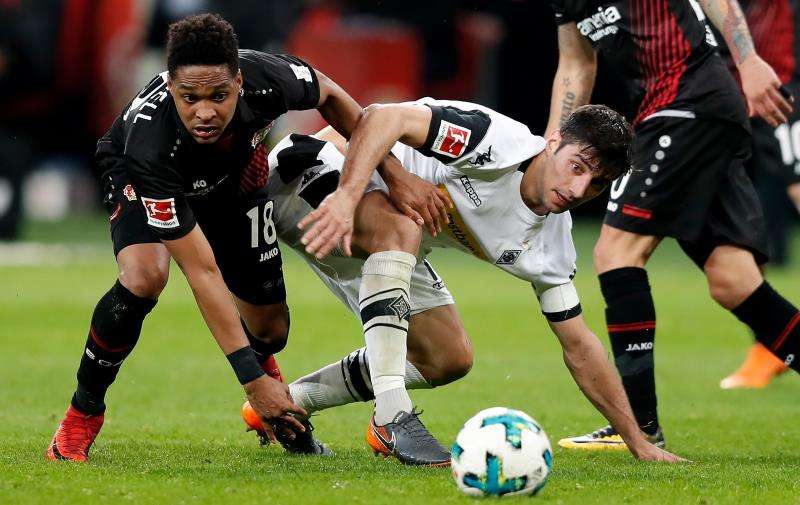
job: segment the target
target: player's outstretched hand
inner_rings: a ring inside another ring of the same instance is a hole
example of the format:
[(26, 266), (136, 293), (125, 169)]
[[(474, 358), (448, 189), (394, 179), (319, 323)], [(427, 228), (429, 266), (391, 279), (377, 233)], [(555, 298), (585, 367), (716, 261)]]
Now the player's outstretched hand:
[(431, 236), (435, 237), (449, 221), (448, 209), (453, 209), (453, 204), (448, 195), (431, 183), (413, 174), (406, 172), (403, 177), (394, 178), (389, 186), (389, 198), (396, 208), (419, 225), (426, 226)]
[(359, 201), (352, 198), (340, 189), (338, 189), (323, 200), (317, 209), (311, 212), (298, 223), (298, 227), (302, 230), (311, 225), (301, 239), (307, 253), (313, 255), (320, 260), (327, 256), (341, 241), (343, 251), (346, 256), (351, 256), (351, 245), (355, 207)]
[(291, 430), (302, 432), (306, 431), (303, 424), (292, 415), (307, 416), (307, 412), (293, 402), (287, 385), (268, 376), (264, 375), (244, 385), (245, 392), (252, 407), (264, 419), (264, 426), (270, 440), (276, 442), (273, 425), (283, 428), (288, 426), (292, 429), (287, 431), (287, 435), (291, 438), (295, 437)]
[(641, 461), (649, 461), (671, 463), (690, 463), (691, 461), (683, 458), (657, 447), (654, 445), (646, 442), (641, 448), (634, 453), (635, 458)]
[(748, 109), (751, 116), (758, 116), (762, 118), (774, 127), (787, 122), (787, 116), (794, 110), (789, 98), (785, 98), (780, 92), (781, 84), (780, 80), (770, 65), (768, 64), (756, 54), (753, 54), (742, 62), (738, 68), (740, 73), (743, 90), (747, 100)]

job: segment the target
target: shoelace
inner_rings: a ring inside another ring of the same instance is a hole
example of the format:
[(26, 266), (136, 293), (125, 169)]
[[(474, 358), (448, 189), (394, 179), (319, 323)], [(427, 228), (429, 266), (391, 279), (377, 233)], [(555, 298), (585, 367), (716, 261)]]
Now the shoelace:
[(410, 414), (402, 419), (397, 423), (398, 427), (403, 429), (407, 433), (409, 437), (434, 442), (438, 445), (438, 442), (427, 429), (419, 418), (423, 411), (412, 410)]
[(616, 430), (610, 425), (602, 428), (591, 433), (591, 437), (596, 438), (601, 438), (606, 437), (613, 436), (618, 434)]

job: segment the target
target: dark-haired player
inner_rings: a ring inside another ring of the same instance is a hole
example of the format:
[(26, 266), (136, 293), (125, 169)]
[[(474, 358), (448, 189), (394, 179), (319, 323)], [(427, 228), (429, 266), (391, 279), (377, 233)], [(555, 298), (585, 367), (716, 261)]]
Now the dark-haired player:
[[(751, 328), (761, 342), (793, 368), (799, 367), (794, 355), (800, 352), (800, 312), (765, 282), (757, 265), (766, 261), (764, 224), (760, 204), (743, 166), (751, 149), (746, 106), (774, 126), (784, 121), (791, 107), (779, 92), (780, 81), (771, 68), (755, 53), (741, 9), (735, 0), (552, 0), (558, 25), (559, 65), (554, 82), (549, 129), (554, 131), (571, 110), (589, 100), (595, 76), (595, 50), (626, 80), (636, 109), (633, 171), (612, 184), (605, 220), (593, 257), (606, 305), (606, 318), (615, 361), (639, 425), (655, 444), (665, 444), (657, 416), (653, 353), (656, 315), (645, 265), (664, 236), (675, 237), (686, 254), (705, 272), (712, 298)], [(558, 443), (565, 447), (583, 449), (624, 448), (625, 443), (610, 425), (585, 436), (563, 439)], [(746, 102), (715, 48), (717, 43), (705, 20), (707, 16), (724, 36), (740, 73)]]
[[(269, 421), (293, 425), (301, 433), (305, 427), (289, 414), (305, 412), (293, 403), (272, 355), (284, 347), (288, 335), (289, 319), (271, 201), (266, 193), (267, 153), (261, 142), (273, 120), (288, 110), (317, 108), (325, 119), (345, 136), (352, 130), (363, 109), (329, 78), (295, 57), (239, 49), (232, 26), (218, 16), (205, 14), (186, 18), (170, 26), (167, 47), (167, 71), (155, 77), (129, 105), (98, 144), (96, 159), (106, 190), (106, 202), (111, 213), (111, 233), (119, 269), (118, 282), (97, 302), (78, 373), (78, 385), (66, 414), (47, 449), (47, 458), (84, 461), (104, 421), (105, 393), (138, 340), (144, 318), (152, 310), (166, 282), (171, 256), (186, 275), (206, 324), (230, 362), (258, 415)], [(324, 449), (307, 431), (296, 436), (277, 429), (288, 450), (316, 454)]]
[[(563, 348), (565, 363), (584, 394), (620, 430), (636, 458), (676, 462), (680, 459), (647, 443), (638, 428), (620, 383), (598, 339), (585, 324), (573, 280), (576, 259), (568, 210), (600, 194), (610, 181), (629, 169), (630, 127), (621, 115), (604, 106), (586, 106), (574, 112), (559, 131), (552, 132), (547, 139), (533, 135), (526, 126), (479, 104), (428, 99), (411, 102), (367, 107), (346, 148), (344, 139), (330, 129), (316, 138), (293, 135), (280, 142), (270, 155), (271, 167), (279, 176), (269, 178), (278, 216), (278, 231), (284, 241), (301, 252), (329, 288), (361, 318), (367, 346), (326, 367), (294, 382), (290, 387), (294, 401), (309, 411), (390, 394), (403, 388), (431, 387), (461, 377), (471, 366), (470, 343), (445, 284), (424, 261), (416, 261), (433, 247), (449, 247), (471, 254), (532, 285), (543, 312)], [(371, 179), (376, 166), (391, 150), (407, 170), (442, 189), (454, 203), (445, 232), (430, 237), (389, 207), (379, 181)], [(367, 441), (375, 452), (395, 456), (405, 463), (419, 463), (408, 452), (427, 455), (426, 464), (449, 464), (449, 453), (431, 438), (419, 435), (425, 431), (409, 402), (400, 412), (375, 410), (367, 431)], [(460, 370), (460, 376), (441, 378), (440, 369)], [(351, 258), (352, 250), (365, 259)]]

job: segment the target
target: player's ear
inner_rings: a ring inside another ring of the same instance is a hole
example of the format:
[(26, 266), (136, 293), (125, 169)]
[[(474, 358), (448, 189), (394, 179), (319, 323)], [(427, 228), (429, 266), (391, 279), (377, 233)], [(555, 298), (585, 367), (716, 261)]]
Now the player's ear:
[(562, 136), (560, 130), (557, 129), (552, 132), (547, 140), (547, 147), (550, 151), (551, 154), (554, 154), (561, 144)]
[(240, 90), (243, 85), (243, 78), (242, 73), (240, 68), (237, 72), (235, 79), (236, 85)]

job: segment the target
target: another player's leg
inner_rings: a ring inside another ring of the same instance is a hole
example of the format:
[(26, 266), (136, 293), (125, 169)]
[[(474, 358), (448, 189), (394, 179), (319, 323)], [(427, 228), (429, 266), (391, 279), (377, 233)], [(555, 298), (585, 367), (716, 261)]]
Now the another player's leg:
[(762, 276), (752, 252), (736, 246), (724, 245), (715, 248), (704, 265), (712, 298), (725, 308), (729, 310), (752, 330), (758, 342), (775, 355), (787, 366), (800, 372), (800, 362), (796, 359), (800, 349), (800, 312), (797, 307), (777, 293)]
[[(472, 366), (472, 347), (454, 305), (449, 304), (432, 308), (411, 316), (408, 337), (408, 359), (406, 363), (405, 384), (407, 389), (426, 389), (450, 383), (466, 375)], [(290, 384), (293, 400), (310, 412), (359, 401), (368, 401), (374, 398), (367, 348), (360, 348), (339, 360)], [(370, 423), (366, 439), (374, 451), (387, 455), (392, 453), (388, 441), (391, 437), (386, 428)], [(419, 442), (431, 453), (425, 457), (425, 461), (449, 460), (449, 453), (432, 437), (421, 431)], [(401, 460), (406, 459), (405, 455), (397, 454)], [(407, 418), (415, 424), (419, 419)]]
[[(648, 259), (660, 242), (660, 238), (627, 232), (604, 224), (595, 248), (594, 261), (606, 307), (606, 318), (608, 331), (616, 366), (638, 423), (650, 441), (660, 447), (664, 447), (664, 438), (658, 421), (654, 369), (654, 341), (656, 325), (656, 315), (647, 273), (644, 267)], [(588, 450), (611, 449), (626, 450), (625, 442), (610, 425), (586, 435), (561, 439), (558, 444), (563, 447)]]
[(86, 461), (89, 450), (103, 424), (106, 392), (115, 379), (124, 360), (130, 354), (138, 340), (144, 319), (154, 306), (168, 279), (169, 255), (162, 244), (133, 244), (120, 251), (117, 257), (120, 272), (118, 281), (97, 303), (91, 320), (88, 337), (77, 374), (78, 384), (66, 413), (47, 450), (47, 458), (52, 459)]

